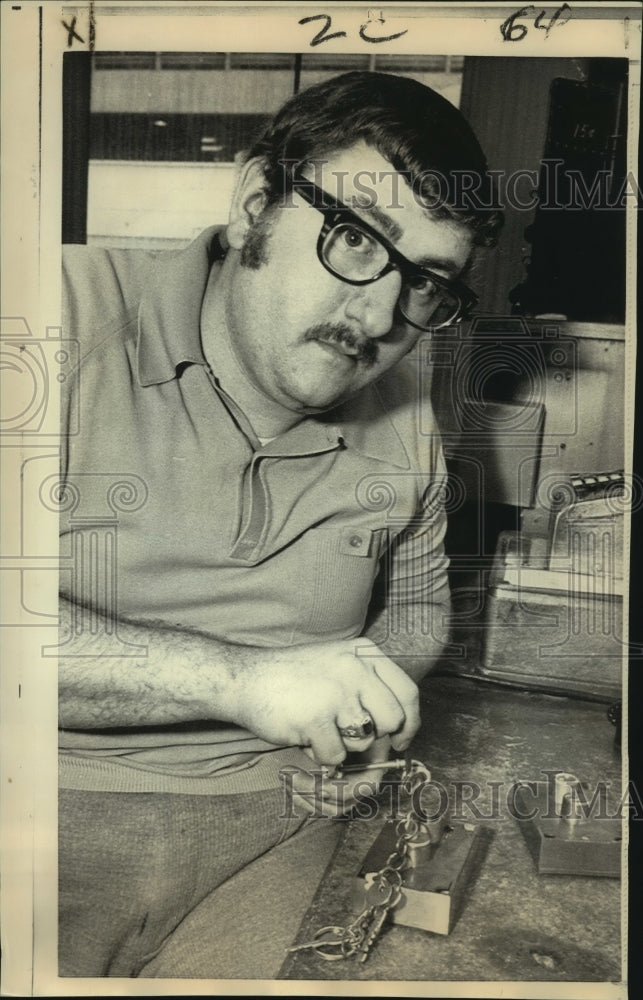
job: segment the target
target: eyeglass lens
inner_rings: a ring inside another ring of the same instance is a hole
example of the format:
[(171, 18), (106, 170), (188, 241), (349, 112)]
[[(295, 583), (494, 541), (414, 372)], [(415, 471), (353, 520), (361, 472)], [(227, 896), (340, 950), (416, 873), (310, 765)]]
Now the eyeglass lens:
[[(367, 232), (351, 223), (338, 223), (326, 234), (322, 249), (323, 256), (330, 270), (348, 281), (365, 282), (378, 276), (389, 262), (388, 250)], [(428, 328), (447, 324), (452, 321), (459, 311), (460, 303), (456, 296), (424, 275), (418, 274), (405, 276), (398, 304), (403, 316), (413, 324), (423, 328)]]

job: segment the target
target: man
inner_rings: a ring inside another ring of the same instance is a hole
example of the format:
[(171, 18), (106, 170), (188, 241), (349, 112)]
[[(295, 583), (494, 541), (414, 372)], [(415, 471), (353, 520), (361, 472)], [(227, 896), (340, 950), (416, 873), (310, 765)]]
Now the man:
[[(485, 160), (463, 117), (437, 94), (412, 81), (380, 74), (351, 73), (312, 88), (289, 102), (247, 158), (236, 187), (226, 230), (205, 232), (185, 251), (161, 254), (70, 247), (66, 262), (67, 335), (81, 340), (81, 364), (66, 378), (65, 407), (70, 432), (63, 458), (63, 546), (72, 572), (63, 575), (61, 606), (64, 640), (60, 668), (60, 971), (61, 975), (274, 977), (336, 843), (338, 826), (318, 817), (346, 810), (354, 800), (350, 787), (337, 796), (331, 770), (351, 752), (379, 762), (408, 746), (419, 724), (417, 682), (436, 660), (444, 640), (448, 598), (441, 489), (445, 475), (439, 438), (406, 357), (423, 334), (462, 315), (475, 299), (459, 279), (477, 245), (493, 241), (498, 214), (458, 204), (455, 180), (465, 170), (484, 182)], [(100, 551), (106, 500), (118, 513), (118, 533)]]

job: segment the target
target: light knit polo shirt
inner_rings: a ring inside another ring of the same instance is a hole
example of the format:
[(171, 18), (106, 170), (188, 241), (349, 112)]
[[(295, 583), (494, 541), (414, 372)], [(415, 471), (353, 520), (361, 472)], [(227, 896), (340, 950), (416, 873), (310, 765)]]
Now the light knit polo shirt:
[[(403, 603), (440, 603), (448, 596), (444, 547), (445, 515), (438, 497), (445, 475), (438, 431), (433, 432), (428, 401), (420, 399), (417, 363), (408, 359), (341, 407), (302, 422), (263, 446), (242, 412), (221, 388), (202, 351), (200, 329), (201, 308), (210, 270), (221, 253), (216, 230), (211, 228), (183, 251), (152, 252), (66, 247), (64, 262), (64, 335), (80, 341), (80, 361), (64, 382), (62, 478), (76, 501), (61, 517), (62, 556), (69, 568), (61, 574), (63, 594), (105, 609), (116, 599), (118, 614), (206, 633), (235, 644), (274, 647), (358, 637), (362, 633), (377, 576), (384, 598)], [(99, 759), (157, 775), (203, 777), (275, 748), (245, 730), (212, 720), (184, 726), (148, 726), (142, 718), (140, 730), (62, 731), (61, 749), (77, 763)], [(115, 541), (102, 555), (99, 540), (111, 516)], [(87, 568), (93, 544), (99, 572)]]

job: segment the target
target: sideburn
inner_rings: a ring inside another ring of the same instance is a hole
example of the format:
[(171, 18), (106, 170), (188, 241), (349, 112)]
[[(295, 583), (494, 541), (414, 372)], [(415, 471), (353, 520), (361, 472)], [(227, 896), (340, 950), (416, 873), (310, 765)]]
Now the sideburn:
[(256, 270), (269, 261), (268, 244), (271, 233), (271, 223), (269, 217), (269, 210), (265, 209), (258, 217), (249, 229), (240, 252), (240, 262), (241, 266)]

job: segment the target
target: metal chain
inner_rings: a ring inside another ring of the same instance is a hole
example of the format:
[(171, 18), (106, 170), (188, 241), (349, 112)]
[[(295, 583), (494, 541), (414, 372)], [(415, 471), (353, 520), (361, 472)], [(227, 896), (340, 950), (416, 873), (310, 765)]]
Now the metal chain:
[(421, 761), (412, 760), (406, 763), (405, 769), (402, 774), (401, 781), (407, 790), (410, 804), (408, 810), (396, 825), (395, 831), (397, 838), (394, 851), (388, 856), (385, 866), (376, 874), (380, 876), (387, 876), (389, 872), (396, 872), (400, 878), (400, 887), (403, 882), (402, 874), (409, 865), (409, 844), (420, 831), (420, 825), (412, 813), (413, 797), (416, 790), (431, 779), (430, 771)]
[[(407, 759), (403, 766), (401, 782), (408, 794), (409, 806), (406, 812), (396, 824), (395, 831), (397, 838), (394, 851), (389, 855), (383, 867), (372, 875), (373, 881), (384, 880), (391, 888), (391, 897), (386, 909), (393, 909), (401, 898), (405, 871), (409, 866), (409, 845), (420, 831), (420, 825), (412, 812), (414, 792), (432, 778), (428, 769), (421, 761)], [(369, 910), (363, 910), (355, 919), (344, 927), (334, 926), (321, 928), (312, 941), (291, 947), (290, 952), (312, 948), (319, 956), (328, 961), (350, 958), (358, 954), (362, 962), (366, 957), (368, 945), (364, 949), (364, 940), (370, 921)]]

